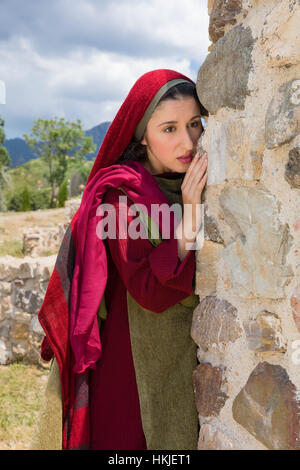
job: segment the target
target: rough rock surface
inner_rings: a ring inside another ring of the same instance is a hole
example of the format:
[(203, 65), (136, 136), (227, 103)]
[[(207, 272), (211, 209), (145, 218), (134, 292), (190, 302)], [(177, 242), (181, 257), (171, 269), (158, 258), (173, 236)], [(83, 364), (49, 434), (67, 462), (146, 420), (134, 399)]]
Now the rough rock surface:
[(236, 23), (236, 16), (241, 13), (242, 9), (242, 0), (228, 0), (224, 2), (224, 0), (215, 0), (212, 7), (210, 14), (209, 31), (209, 35), (210, 39), (213, 43), (217, 42), (220, 38), (224, 36), (225, 26), (229, 24), (234, 26)]
[(275, 148), (292, 140), (298, 133), (300, 129), (300, 78), (296, 77), (281, 85), (271, 100), (267, 109), (265, 121), (265, 139), (267, 144), (267, 148)]
[(226, 246), (222, 252), (223, 257), (230, 271), (232, 288), (242, 296), (249, 297), (257, 296), (271, 298), (281, 298), (285, 296), (284, 286), (290, 282), (293, 274), (292, 267), (286, 264), (286, 257), (291, 246), (292, 240), (288, 226), (280, 224), (278, 204), (274, 196), (263, 190), (245, 187), (227, 187), (220, 193), (220, 205), (223, 209), (224, 217), (234, 234), (234, 240)]
[(292, 188), (300, 189), (300, 145), (297, 145), (289, 151), (289, 158), (285, 168), (285, 178), (288, 182)]
[(247, 320), (243, 323), (248, 343), (249, 349), (257, 352), (272, 351), (286, 352), (286, 347), (282, 332), (281, 323), (279, 317), (274, 313), (266, 311), (262, 311), (255, 318)]
[(225, 402), (228, 397), (226, 394), (226, 380), (223, 369), (217, 367), (213, 367), (209, 364), (205, 363), (206, 364), (199, 364), (193, 373), (193, 384), (195, 392), (196, 407), (199, 414), (204, 417), (212, 416), (216, 416), (219, 414), (220, 410), (225, 404)]
[(191, 335), (196, 344), (197, 344), (205, 351), (209, 350), (214, 344), (218, 345), (233, 342), (241, 335), (242, 331), (237, 318), (237, 309), (224, 299), (220, 299), (215, 296), (207, 296), (202, 300), (194, 311), (191, 331)]
[(296, 388), (290, 380), (286, 371), (283, 367), (264, 362), (258, 364), (251, 374), (245, 386), (234, 400), (232, 411), (234, 419), (268, 448), (276, 450), (300, 450), (300, 413), (299, 400)]
[(198, 450), (238, 450), (242, 448), (235, 438), (232, 438), (225, 430), (221, 429), (216, 424), (206, 423), (201, 426), (199, 436), (198, 446)]
[(218, 41), (200, 68), (197, 79), (197, 90), (200, 101), (211, 114), (215, 114), (220, 107), (227, 107), (235, 109), (244, 109), (245, 98), (250, 94), (248, 87), (248, 79), (252, 64), (251, 54), (253, 49), (254, 40), (250, 28), (245, 28), (238, 24), (222, 38)]

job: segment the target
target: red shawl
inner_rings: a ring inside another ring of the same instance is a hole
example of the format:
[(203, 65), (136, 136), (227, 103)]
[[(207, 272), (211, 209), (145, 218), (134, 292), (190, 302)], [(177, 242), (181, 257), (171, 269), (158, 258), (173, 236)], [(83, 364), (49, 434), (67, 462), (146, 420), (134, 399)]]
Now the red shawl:
[(97, 225), (101, 219), (97, 215), (97, 209), (108, 187), (123, 187), (134, 203), (146, 205), (150, 216), (150, 207), (152, 203), (168, 202), (150, 173), (139, 162), (131, 162), (126, 165), (114, 165), (132, 139), (135, 130), (149, 104), (159, 89), (167, 82), (177, 78), (181, 78), (192, 81), (183, 75), (170, 70), (158, 70), (144, 74), (134, 85), (108, 130), (88, 179), (80, 207), (74, 216), (65, 234), (39, 315), (39, 320), (46, 334), (42, 346), (42, 358), (49, 361), (55, 355), (60, 370), (63, 410), (63, 449), (89, 448), (89, 416), (88, 395), (89, 371), (101, 356), (101, 345), (97, 317), (97, 311), (105, 290), (107, 278), (107, 259), (103, 241), (96, 234)]

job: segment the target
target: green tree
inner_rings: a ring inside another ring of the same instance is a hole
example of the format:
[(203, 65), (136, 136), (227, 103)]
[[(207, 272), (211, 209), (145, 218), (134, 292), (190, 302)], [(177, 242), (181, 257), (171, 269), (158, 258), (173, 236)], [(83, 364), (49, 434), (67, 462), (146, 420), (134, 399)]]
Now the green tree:
[(34, 122), (30, 135), (24, 134), (26, 142), (32, 149), (37, 157), (41, 157), (46, 161), (49, 174), (45, 175), (51, 187), (51, 196), (50, 207), (54, 207), (54, 199), (57, 188), (59, 188), (65, 178), (68, 166), (67, 158), (75, 159), (78, 164), (82, 164), (86, 161), (84, 156), (95, 151), (96, 147), (93, 143), (92, 137), (86, 137), (79, 118), (76, 122), (69, 122), (62, 118), (55, 118), (50, 120), (40, 119)]
[(30, 197), (28, 188), (27, 186), (23, 189), (22, 193), (21, 206), (21, 210), (24, 211), (30, 211), (31, 209)]
[(61, 185), (59, 189), (58, 196), (58, 207), (63, 207), (65, 206), (65, 202), (68, 198), (68, 182), (66, 178)]
[(0, 210), (2, 211), (6, 210), (6, 204), (3, 192), (4, 187), (9, 183), (9, 178), (8, 171), (11, 161), (7, 150), (4, 146), (5, 138), (4, 125), (5, 121), (0, 117)]

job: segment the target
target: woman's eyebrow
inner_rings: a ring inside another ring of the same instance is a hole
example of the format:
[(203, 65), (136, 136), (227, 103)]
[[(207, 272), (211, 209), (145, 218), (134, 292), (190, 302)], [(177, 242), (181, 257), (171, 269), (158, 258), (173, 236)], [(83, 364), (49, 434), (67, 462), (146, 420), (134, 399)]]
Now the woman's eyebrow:
[[(159, 127), (166, 124), (173, 124), (179, 122), (177, 121), (167, 121), (165, 122), (164, 122), (158, 125), (157, 127)], [(190, 119), (190, 121), (198, 117), (202, 118), (201, 117), (201, 116), (202, 115), (198, 114), (194, 116)]]

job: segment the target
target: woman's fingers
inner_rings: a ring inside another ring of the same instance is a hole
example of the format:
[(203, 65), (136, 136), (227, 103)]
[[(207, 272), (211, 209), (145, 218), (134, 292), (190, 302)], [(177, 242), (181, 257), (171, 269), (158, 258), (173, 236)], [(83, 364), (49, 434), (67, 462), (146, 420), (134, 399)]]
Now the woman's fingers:
[(199, 152), (197, 152), (192, 161), (186, 173), (185, 177), (183, 181), (183, 186), (186, 186), (190, 184), (195, 178), (198, 174), (200, 169), (203, 164), (204, 160), (204, 157), (200, 157)]
[(198, 151), (188, 169), (181, 187), (184, 202), (189, 203), (197, 203), (201, 202), (201, 195), (208, 178), (207, 168), (208, 164), (207, 153), (205, 152), (201, 158)]
[(202, 192), (206, 183), (208, 175), (207, 171), (203, 173), (202, 173), (198, 180), (195, 182), (191, 188), (191, 192), (195, 194), (195, 198), (199, 197), (199, 194), (200, 196)]
[(199, 182), (203, 176), (203, 175), (207, 169), (207, 167), (208, 163), (207, 158), (203, 158), (203, 160), (195, 167), (192, 177), (191, 175), (191, 180), (190, 182), (191, 188), (195, 189), (195, 186), (198, 186)]
[(183, 185), (187, 183), (190, 178), (190, 177), (193, 173), (195, 167), (199, 160), (199, 152), (197, 152), (194, 157), (186, 173), (183, 181)]

